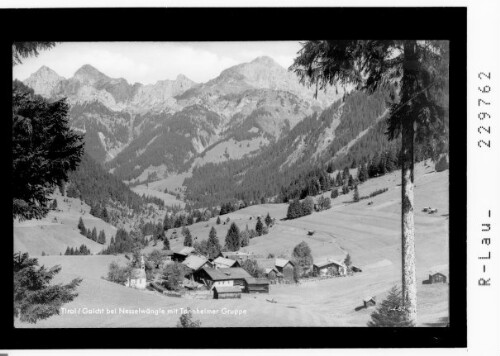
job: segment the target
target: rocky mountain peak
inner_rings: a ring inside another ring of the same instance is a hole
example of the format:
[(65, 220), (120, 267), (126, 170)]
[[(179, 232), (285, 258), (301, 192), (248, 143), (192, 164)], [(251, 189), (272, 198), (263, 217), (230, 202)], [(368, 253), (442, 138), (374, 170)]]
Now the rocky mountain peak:
[(268, 56), (260, 56), (251, 61), (250, 63), (254, 63), (272, 66), (279, 66), (281, 67), (275, 60)]
[(24, 84), (34, 89), (35, 93), (41, 95), (45, 97), (50, 97), (55, 89), (58, 85), (64, 78), (56, 73), (57, 72), (44, 65), (41, 67), (28, 78), (24, 81)]
[(110, 79), (106, 75), (101, 72), (91, 65), (89, 64), (85, 64), (75, 72), (73, 78), (79, 81), (84, 83), (93, 84), (103, 79)]

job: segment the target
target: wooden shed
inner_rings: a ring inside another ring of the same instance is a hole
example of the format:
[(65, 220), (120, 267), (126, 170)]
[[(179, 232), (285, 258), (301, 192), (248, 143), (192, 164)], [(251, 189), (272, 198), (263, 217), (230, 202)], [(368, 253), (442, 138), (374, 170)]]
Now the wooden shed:
[(292, 261), (278, 258), (275, 262), (275, 266), (278, 271), (282, 274), (284, 279), (289, 281), (293, 281), (294, 279), (294, 264)]
[(213, 298), (216, 299), (230, 299), (241, 298), (241, 290), (239, 287), (233, 286), (217, 286), (213, 288)]
[(247, 293), (269, 293), (269, 282), (266, 278), (261, 279), (261, 278), (257, 279), (252, 277), (253, 278), (249, 278), (245, 279), (246, 283), (244, 291)]

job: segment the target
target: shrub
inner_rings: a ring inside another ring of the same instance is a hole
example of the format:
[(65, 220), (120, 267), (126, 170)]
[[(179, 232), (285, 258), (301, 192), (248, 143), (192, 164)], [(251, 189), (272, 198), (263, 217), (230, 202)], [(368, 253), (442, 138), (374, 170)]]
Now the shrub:
[(190, 308), (187, 308), (187, 312), (185, 313), (179, 318), (179, 322), (177, 323), (177, 327), (182, 328), (196, 328), (201, 327), (201, 321), (197, 320), (193, 320), (192, 313)]
[(131, 269), (127, 266), (128, 267), (121, 267), (114, 261), (110, 263), (108, 270), (107, 280), (116, 283), (121, 284), (125, 284), (130, 276)]
[(314, 209), (314, 201), (312, 197), (309, 196), (305, 198), (302, 203), (302, 208), (303, 216), (312, 214), (312, 213)]
[(318, 199), (318, 204), (319, 210), (326, 210), (331, 208), (331, 199), (327, 197), (321, 196)]
[(375, 191), (371, 193), (370, 194), (369, 196), (370, 198), (383, 193), (388, 191), (388, 188), (382, 188), (384, 189), (380, 189)]
[(354, 189), (353, 200), (355, 202), (359, 202), (360, 199), (359, 194), (358, 188), (356, 185)]
[(292, 253), (293, 260), (295, 261), (295, 266), (299, 268), (299, 276), (310, 269), (313, 263), (313, 259), (310, 247), (308, 245), (306, 242), (302, 241), (302, 242), (295, 246)]
[(260, 267), (259, 266), (256, 260), (247, 259), (241, 263), (241, 267), (246, 271), (252, 276), (256, 278), (260, 278), (264, 276), (264, 270)]
[(184, 277), (188, 271), (186, 266), (178, 262), (173, 263), (169, 264), (164, 268), (163, 273), (163, 284), (167, 289), (172, 290), (177, 290), (181, 289), (181, 287)]

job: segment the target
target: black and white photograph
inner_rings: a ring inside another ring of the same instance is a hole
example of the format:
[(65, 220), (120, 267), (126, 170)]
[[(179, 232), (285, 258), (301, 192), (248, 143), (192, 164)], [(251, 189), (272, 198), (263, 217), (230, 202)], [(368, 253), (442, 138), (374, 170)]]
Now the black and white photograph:
[[(396, 326), (446, 326), (449, 322), (448, 106), (449, 42), (434, 40), (317, 40), (276, 42), (119, 42), (79, 43), (27, 42), (13, 44), (13, 130), (15, 307), (17, 327), (147, 327)], [(51, 286), (52, 280), (62, 283), (56, 291)], [(40, 289), (29, 289), (27, 285), (39, 283)]]
[[(33, 348), (214, 348), (467, 347), (467, 295), (474, 288), (483, 293), (490, 292), (492, 261), (490, 228), (493, 206), (484, 203), (481, 222), (466, 220), (469, 211), (467, 109), (467, 8), (422, 8), (122, 9), (2, 10), (1, 17), (21, 20), (27, 25), (3, 39), (4, 103), (7, 115), (4, 142), (10, 177), (6, 217), (8, 246), (3, 248), (3, 261), (8, 267), (9, 336), (17, 334)], [(496, 144), (491, 137), (492, 72), (482, 68), (473, 83), (478, 96), (476, 148), (485, 153)], [(467, 237), (469, 226), (483, 233), (482, 239)], [(467, 249), (474, 243), (483, 249), (467, 256)], [(12, 339), (15, 349), (24, 347)]]

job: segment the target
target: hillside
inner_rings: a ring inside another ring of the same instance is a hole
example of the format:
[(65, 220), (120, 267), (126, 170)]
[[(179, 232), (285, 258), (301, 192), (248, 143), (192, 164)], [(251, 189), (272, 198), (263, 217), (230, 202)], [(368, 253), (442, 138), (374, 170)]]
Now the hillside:
[[(99, 252), (108, 245), (111, 239), (116, 233), (117, 229), (113, 226), (96, 217), (90, 215), (90, 207), (86, 204), (75, 198), (63, 197), (57, 190), (52, 197), (57, 200), (58, 210), (50, 212), (45, 218), (38, 220), (31, 220), (20, 222), (14, 221), (14, 251), (28, 252), (31, 256), (39, 256), (44, 252), (48, 255), (55, 255), (64, 254), (67, 247), (79, 247), (84, 243), (94, 255)], [(78, 223), (81, 216), (86, 227), (91, 229), (96, 228), (98, 232), (104, 230), (106, 237), (106, 244), (102, 245), (87, 238), (80, 233), (77, 227)]]
[[(368, 180), (360, 186), (360, 196), (366, 195), (377, 189), (388, 187), (389, 191), (370, 199), (351, 204), (352, 194), (334, 199), (332, 209), (294, 220), (279, 220), (268, 235), (254, 238), (243, 251), (266, 256), (270, 252), (290, 255), (292, 247), (304, 239), (311, 247), (314, 259), (350, 254), (354, 263), (364, 271), (351, 277), (292, 285), (270, 286), (270, 295), (243, 295), (242, 299), (220, 300), (205, 300), (170, 298), (153, 293), (134, 290), (100, 279), (107, 273), (107, 266), (116, 256), (57, 256), (41, 257), (40, 262), (47, 265), (60, 264), (63, 268), (57, 280), (66, 281), (77, 276), (83, 277), (84, 281), (78, 290), (80, 294), (67, 308), (144, 308), (172, 310), (172, 314), (148, 315), (59, 315), (38, 323), (34, 327), (130, 327), (174, 327), (179, 317), (179, 308), (219, 309), (223, 308), (247, 310), (247, 314), (238, 317), (227, 315), (195, 315), (205, 327), (244, 326), (365, 326), (372, 309), (355, 311), (366, 296), (373, 295), (382, 300), (391, 286), (401, 282), (400, 227), (400, 201), (399, 172)], [(448, 284), (426, 285), (421, 284), (431, 267), (448, 263), (448, 171), (436, 173), (432, 167), (420, 163), (416, 167), (415, 209), (419, 326), (443, 326), (448, 320)], [(252, 206), (224, 216), (228, 217), (242, 228), (255, 223), (255, 219), (249, 220), (251, 216), (270, 214), (278, 219), (286, 215), (286, 204), (265, 204)], [(222, 242), (229, 226), (215, 224), (215, 218), (209, 221), (189, 226), (193, 236), (198, 236), (199, 240), (207, 238), (209, 229), (214, 225)], [(424, 205), (439, 208), (438, 214), (431, 215), (421, 212)], [(174, 251), (182, 246), (181, 239), (170, 241)], [(17, 322), (16, 327), (32, 327), (34, 326)], [(317, 231), (312, 237), (306, 236), (309, 229)], [(266, 298), (275, 298), (276, 304), (266, 302)], [(89, 271), (82, 267), (91, 263), (93, 268)], [(150, 245), (144, 252), (152, 251)], [(371, 200), (374, 205), (366, 205)]]

